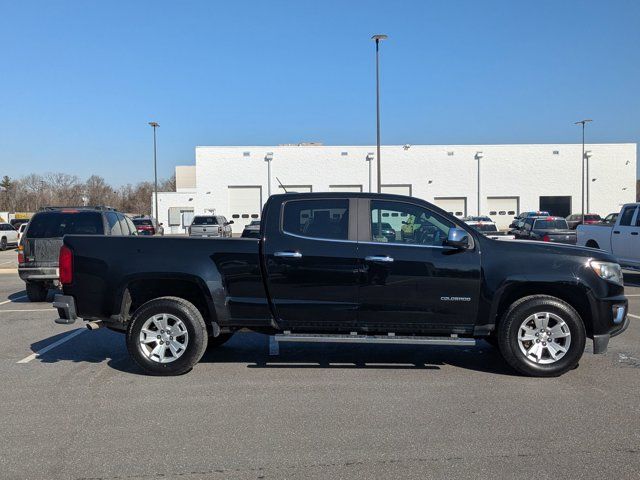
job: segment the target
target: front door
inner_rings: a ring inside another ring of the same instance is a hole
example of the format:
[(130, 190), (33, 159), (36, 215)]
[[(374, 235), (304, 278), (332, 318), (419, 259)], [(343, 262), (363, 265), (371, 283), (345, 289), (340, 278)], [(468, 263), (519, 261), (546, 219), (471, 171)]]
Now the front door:
[(356, 235), (356, 202), (347, 198), (317, 198), (313, 199), (293, 199), (282, 203), (280, 234), (267, 236), (264, 246), (268, 290), (274, 304), (278, 321), (283, 328), (316, 330), (329, 329), (350, 329), (356, 322), (358, 282), (359, 278)]
[[(372, 200), (366, 202), (369, 213), (368, 224), (359, 228), (365, 233), (359, 235), (358, 255), (362, 263), (362, 274), (359, 295), (360, 308), (358, 322), (371, 331), (400, 331), (404, 329), (440, 333), (455, 331), (462, 333), (471, 331), (475, 323), (480, 289), (480, 256), (477, 246), (468, 250), (457, 250), (444, 245), (449, 230), (455, 223), (418, 203), (390, 200)], [(408, 233), (407, 225), (411, 225), (411, 234)]]

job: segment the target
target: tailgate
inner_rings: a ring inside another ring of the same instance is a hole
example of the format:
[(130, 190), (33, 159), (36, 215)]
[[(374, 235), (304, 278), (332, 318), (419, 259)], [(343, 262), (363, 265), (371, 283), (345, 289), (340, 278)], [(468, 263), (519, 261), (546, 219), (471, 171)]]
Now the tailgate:
[(25, 264), (30, 267), (49, 267), (58, 266), (59, 252), (63, 242), (63, 238), (27, 238), (23, 239)]
[(562, 243), (575, 244), (577, 237), (576, 233), (573, 231), (558, 231), (556, 232), (552, 231), (545, 234), (549, 237), (550, 242)]
[(220, 234), (220, 227), (217, 225), (191, 225), (191, 235), (211, 235), (216, 236)]

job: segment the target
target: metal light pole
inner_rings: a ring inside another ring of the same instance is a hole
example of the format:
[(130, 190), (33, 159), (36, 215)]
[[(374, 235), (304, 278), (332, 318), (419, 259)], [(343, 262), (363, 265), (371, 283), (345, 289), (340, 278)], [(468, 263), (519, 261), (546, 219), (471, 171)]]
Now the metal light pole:
[(590, 183), (591, 183), (589, 171), (589, 161), (592, 155), (590, 151), (584, 151), (584, 158), (586, 165), (586, 181), (585, 179), (586, 185), (586, 214), (590, 213)]
[(155, 211), (155, 216), (157, 222), (159, 215), (158, 208), (158, 193), (157, 170), (157, 157), (156, 134), (156, 130), (160, 125), (156, 122), (153, 121), (148, 123), (153, 129), (153, 137), (154, 159), (154, 189)]
[(582, 171), (581, 194), (581, 223), (584, 223), (585, 205), (585, 124), (593, 121), (591, 119), (583, 119), (585, 120), (578, 121), (573, 124), (582, 126)]
[(274, 153), (270, 152), (265, 155), (265, 162), (267, 162), (268, 168), (268, 182), (267, 189), (268, 197), (272, 196), (271, 195), (271, 162), (273, 158), (273, 154)]
[(369, 193), (371, 193), (372, 183), (372, 161), (374, 157), (374, 153), (368, 153), (366, 157), (366, 160), (368, 164), (368, 172), (369, 176), (368, 189)]
[(480, 172), (480, 161), (482, 157), (483, 159), (483, 154), (481, 151), (477, 151), (475, 155), (475, 159), (477, 160), (477, 216), (480, 216), (480, 177), (481, 179)]
[(381, 194), (381, 150), (380, 141), (381, 143), (380, 134), (380, 107), (379, 84), (379, 44), (381, 40), (385, 40), (389, 37), (384, 34), (377, 34), (372, 36), (372, 38), (375, 42), (376, 48), (376, 111), (377, 133), (377, 192)]

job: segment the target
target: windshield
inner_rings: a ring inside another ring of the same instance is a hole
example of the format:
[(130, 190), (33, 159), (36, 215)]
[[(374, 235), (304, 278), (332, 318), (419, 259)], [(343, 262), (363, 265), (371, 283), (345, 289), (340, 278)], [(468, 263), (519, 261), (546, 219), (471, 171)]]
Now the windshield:
[(197, 216), (195, 217), (194, 217), (192, 225), (217, 225), (218, 223), (216, 217), (212, 216)]
[(98, 212), (71, 212), (53, 211), (39, 213), (34, 216), (29, 225), (26, 235), (27, 238), (58, 238), (68, 234), (104, 234), (104, 229), (102, 219), (102, 215)]
[(534, 229), (547, 230), (555, 230), (568, 229), (568, 225), (565, 219), (560, 219), (548, 220), (542, 219), (540, 220), (536, 220), (533, 227)]

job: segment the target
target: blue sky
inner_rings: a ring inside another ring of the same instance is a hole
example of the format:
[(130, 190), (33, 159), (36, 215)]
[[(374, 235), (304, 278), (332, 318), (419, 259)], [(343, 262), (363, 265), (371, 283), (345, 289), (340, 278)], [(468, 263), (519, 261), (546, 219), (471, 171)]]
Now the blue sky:
[(326, 144), (370, 144), (375, 143), (374, 48), (369, 36), (380, 31), (390, 36), (382, 46), (382, 143), (441, 144), (579, 142), (580, 135), (574, 121), (586, 117), (595, 119), (588, 129), (588, 139), (594, 142), (638, 142), (640, 138), (640, 2), (634, 1), (318, 1), (28, 1), (0, 0), (0, 175), (19, 176), (33, 172), (63, 171), (84, 177), (98, 173), (116, 185), (151, 178), (151, 120), (159, 121), (159, 167), (162, 178), (170, 175), (175, 164), (193, 163), (195, 145), (275, 144), (317, 140)]

